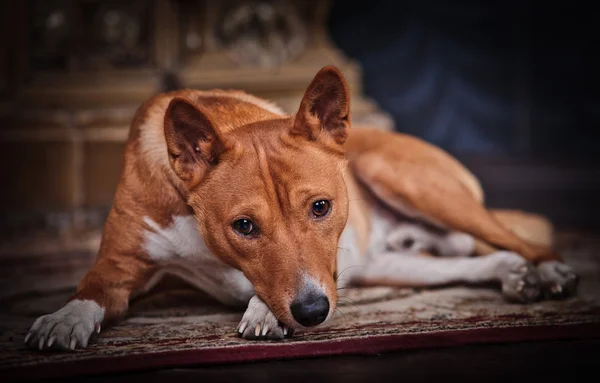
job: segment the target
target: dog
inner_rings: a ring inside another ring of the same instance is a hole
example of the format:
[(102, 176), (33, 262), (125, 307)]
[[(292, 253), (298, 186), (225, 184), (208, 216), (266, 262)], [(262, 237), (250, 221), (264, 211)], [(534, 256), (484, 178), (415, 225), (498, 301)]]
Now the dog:
[(31, 348), (72, 350), (86, 347), (93, 333), (125, 316), (130, 299), (149, 290), (166, 274), (174, 275), (226, 305), (246, 308), (236, 331), (244, 339), (275, 340), (293, 336), (295, 330), (320, 325), (330, 318), (335, 309), (341, 272), (348, 286), (436, 286), (459, 283), (497, 283), (507, 300), (528, 303), (543, 297), (555, 298), (575, 295), (578, 277), (552, 248), (551, 224), (543, 217), (516, 211), (493, 211), (485, 208), (482, 188), (474, 175), (445, 151), (415, 137), (367, 127), (350, 128), (350, 97), (346, 82), (337, 68), (329, 66), (319, 71), (306, 90), (296, 115), (286, 115), (277, 105), (240, 91), (180, 90), (157, 95), (141, 105), (134, 116), (124, 155), (122, 174), (104, 228), (97, 259), (64, 307), (35, 321), (24, 341)]

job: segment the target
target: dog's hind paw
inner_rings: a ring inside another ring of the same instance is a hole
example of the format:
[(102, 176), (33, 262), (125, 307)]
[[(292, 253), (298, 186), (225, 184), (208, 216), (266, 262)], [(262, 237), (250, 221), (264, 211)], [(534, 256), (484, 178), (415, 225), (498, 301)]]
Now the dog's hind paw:
[(279, 340), (293, 336), (294, 330), (280, 323), (270, 310), (266, 304), (255, 295), (250, 301), (247, 309), (237, 328), (238, 335), (245, 339), (252, 340)]
[(538, 266), (538, 270), (541, 280), (544, 294), (547, 298), (554, 299), (560, 299), (569, 297), (575, 294), (578, 286), (579, 278), (572, 268), (568, 265), (559, 261), (547, 261), (542, 263)]
[(524, 303), (529, 303), (537, 300), (541, 292), (541, 284), (540, 277), (535, 266), (528, 262), (524, 262), (519, 265), (510, 269), (507, 275), (503, 278), (502, 285), (502, 291), (504, 296), (508, 301)]
[(51, 349), (73, 350), (77, 348), (86, 348), (91, 335), (95, 332), (100, 332), (100, 327), (104, 314), (104, 309), (99, 306), (96, 302), (89, 300), (73, 300), (59, 310), (54, 313), (39, 317), (34, 323), (26, 336), (24, 341), (27, 346), (31, 348), (36, 348), (40, 350)]

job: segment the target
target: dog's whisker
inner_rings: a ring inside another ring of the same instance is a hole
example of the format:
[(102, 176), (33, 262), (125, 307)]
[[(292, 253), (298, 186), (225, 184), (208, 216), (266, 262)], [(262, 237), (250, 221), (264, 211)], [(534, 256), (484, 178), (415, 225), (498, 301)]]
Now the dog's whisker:
[(357, 302), (353, 299), (347, 296), (339, 296), (338, 299), (343, 299), (349, 301), (353, 302), (351, 303), (355, 303)]
[[(350, 310), (353, 314), (360, 312), (360, 309), (358, 307), (354, 306), (354, 307), (346, 305), (344, 305), (343, 308), (346, 309)], [(339, 307), (340, 311), (341, 311), (342, 307)]]
[[(350, 250), (346, 248), (340, 247), (339, 246), (336, 248), (340, 251), (345, 252), (345, 253), (350, 252)], [(341, 255), (344, 253), (340, 254)]]
[(347, 319), (345, 315), (341, 310), (336, 307), (334, 311), (334, 315), (336, 313), (342, 314), (341, 315), (344, 321), (344, 326), (347, 326)]
[(349, 310), (351, 313), (356, 314), (360, 312), (360, 310), (358, 308), (349, 306), (344, 306), (339, 308), (341, 309), (343, 308)]
[(338, 302), (339, 302), (345, 305), (353, 305), (354, 307), (358, 307), (356, 301), (348, 297), (342, 296), (340, 297), (338, 297)]
[(351, 268), (359, 267), (363, 267), (367, 268), (366, 267), (365, 265), (352, 265), (354, 266), (349, 266), (343, 269), (338, 275), (338, 280), (345, 271)]
[[(352, 287), (352, 282), (346, 278), (341, 278), (343, 279), (338, 279), (336, 280), (337, 284), (345, 288), (348, 287)], [(347, 284), (342, 286), (341, 283), (347, 283)]]

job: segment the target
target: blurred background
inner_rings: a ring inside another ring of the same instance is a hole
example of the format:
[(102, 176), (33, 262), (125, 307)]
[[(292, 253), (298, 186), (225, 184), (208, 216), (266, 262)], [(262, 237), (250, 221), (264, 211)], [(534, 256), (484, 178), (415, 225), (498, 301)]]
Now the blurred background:
[(307, 85), (322, 65), (337, 65), (347, 77), (352, 90), (353, 122), (416, 135), (454, 154), (482, 180), (489, 206), (522, 209), (547, 215), (562, 227), (596, 227), (600, 221), (600, 185), (599, 150), (600, 110), (597, 17), (590, 4), (576, 2), (544, 3), (529, 1), (450, 2), (439, 0), (300, 1), (188, 0), (26, 0), (0, 4), (0, 93), (1, 239), (6, 242), (27, 233), (45, 233), (54, 237), (76, 237), (83, 232), (99, 230), (109, 209), (120, 172), (122, 154), (130, 120), (140, 103), (158, 92), (180, 88), (238, 88), (279, 103), (287, 111), (293, 114)]

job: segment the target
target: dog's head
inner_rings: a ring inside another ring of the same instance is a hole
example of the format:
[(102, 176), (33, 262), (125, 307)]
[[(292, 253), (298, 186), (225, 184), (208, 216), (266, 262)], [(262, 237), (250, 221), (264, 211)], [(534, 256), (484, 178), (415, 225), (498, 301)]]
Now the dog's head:
[(337, 68), (326, 67), (319, 72), (309, 86), (295, 116), (263, 120), (225, 131), (212, 121), (207, 110), (184, 98), (175, 98), (170, 103), (165, 116), (165, 132), (171, 167), (184, 182), (188, 191), (188, 202), (195, 212), (202, 235), (213, 252), (228, 264), (241, 270), (252, 283), (258, 296), (266, 302), (279, 320), (291, 327), (308, 327), (322, 323), (333, 313), (337, 298), (336, 282), (337, 276), (336, 261), (338, 241), (347, 221), (348, 199), (344, 175), (346, 163), (343, 148), (350, 124), (348, 88)]

